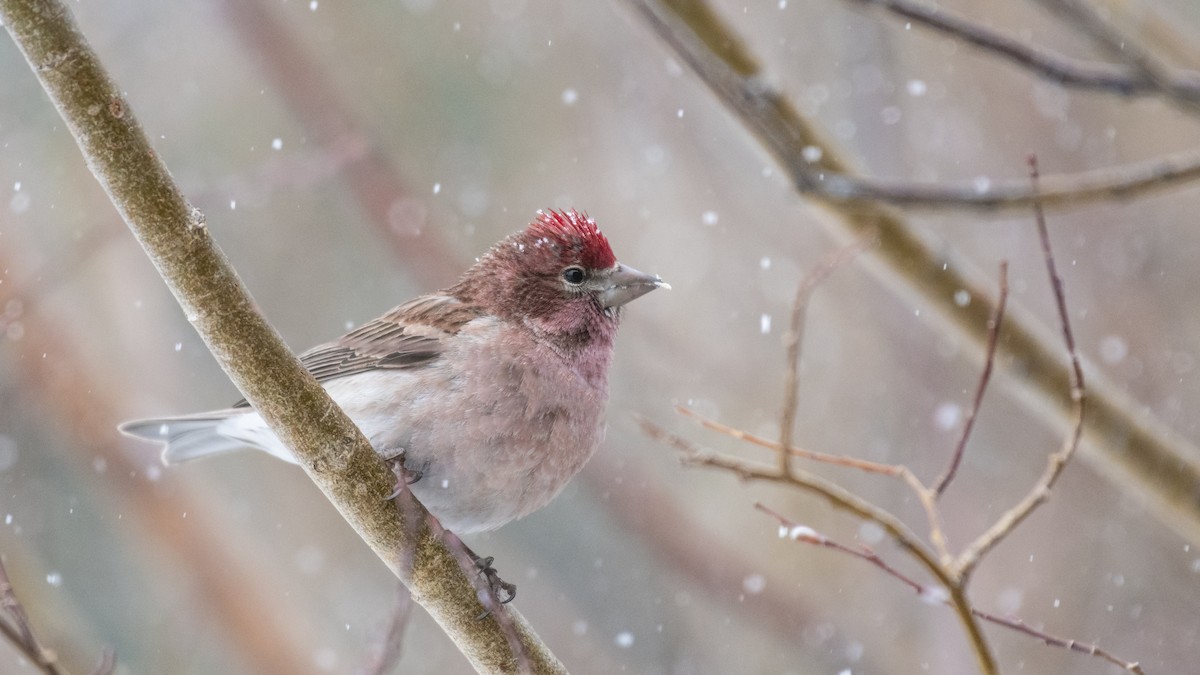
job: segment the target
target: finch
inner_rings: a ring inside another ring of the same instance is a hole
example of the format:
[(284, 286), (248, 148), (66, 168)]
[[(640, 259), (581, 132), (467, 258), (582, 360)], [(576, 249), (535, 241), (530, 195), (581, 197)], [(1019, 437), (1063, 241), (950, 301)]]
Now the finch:
[[(531, 225), (494, 245), (449, 288), (411, 300), (335, 340), (302, 353), (299, 360), (362, 431), (382, 458), (401, 461), (406, 474), (418, 479), (410, 486), (414, 494), (446, 527), (461, 534), (494, 529), (545, 506), (587, 462), (604, 438), (608, 372), (623, 305), (657, 288), (670, 288), (662, 279), (620, 264), (594, 220), (576, 211), (539, 211)], [(172, 464), (250, 447), (296, 464), (291, 452), (244, 401), (227, 409), (183, 416), (131, 421), (119, 427), (126, 434), (163, 443), (162, 462)]]

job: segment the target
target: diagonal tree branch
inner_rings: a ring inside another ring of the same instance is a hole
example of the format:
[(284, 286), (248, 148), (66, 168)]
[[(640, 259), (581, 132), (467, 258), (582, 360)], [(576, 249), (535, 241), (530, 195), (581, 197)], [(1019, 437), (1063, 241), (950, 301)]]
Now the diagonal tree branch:
[[(759, 66), (743, 43), (702, 0), (627, 0), (639, 16), (691, 67), (787, 171), (797, 192), (812, 193), (814, 184), (856, 180), (841, 152), (783, 98), (764, 83)], [(1111, 480), (1136, 491), (1160, 518), (1187, 539), (1200, 542), (1200, 452), (1159, 420), (1145, 413), (1128, 395), (1098, 375), (1089, 373), (1089, 415), (1085, 433), (1085, 457)], [(939, 309), (938, 316), (960, 330), (982, 356), (986, 339), (986, 325), (993, 308), (986, 289), (943, 251), (936, 251), (910, 228), (898, 211), (871, 200), (847, 204), (826, 199), (844, 228), (858, 235), (873, 228), (879, 232), (878, 265), (870, 269), (890, 282), (902, 280), (904, 289)], [(1060, 429), (1067, 430), (1071, 412), (1070, 379), (1050, 330), (1012, 306), (1007, 312), (1006, 340), (1000, 345), (1005, 355), (1023, 366), (1023, 376), (1010, 384), (1027, 408)], [(1061, 204), (1072, 197), (1057, 191), (1049, 177), (1041, 180), (1039, 193), (1025, 183), (1019, 204), (1050, 203), (1052, 192)], [(803, 160), (803, 149), (810, 145), (821, 149), (822, 160), (813, 165)], [(975, 300), (966, 307), (955, 306), (953, 296), (963, 289)], [(1200, 176), (1200, 154), (1188, 158), (1190, 176)], [(813, 196), (828, 198), (827, 186)]]
[(297, 456), (306, 472), (387, 566), (411, 588), (414, 599), (428, 611), (480, 672), (516, 671), (517, 663), (496, 615), (510, 615), (529, 660), (537, 672), (565, 672), (559, 662), (517, 612), (506, 607), (481, 620), (482, 607), (474, 587), (445, 543), (428, 528), (423, 508), (399, 510), (384, 497), (394, 489), (394, 477), (362, 435), (299, 363), (269, 324), (257, 313), (253, 301), (206, 228), (204, 217), (186, 201), (150, 145), (118, 87), (112, 82), (62, 2), (55, 0), (0, 0), (0, 18), (66, 123), (92, 171), (169, 286), (186, 315), (233, 382)]
[(931, 4), (906, 0), (846, 0), (851, 4), (888, 11), (915, 24), (950, 36), (1017, 65), (1038, 76), (1064, 86), (1108, 92), (1123, 96), (1144, 96), (1162, 93), (1185, 105), (1200, 102), (1200, 73), (1192, 71), (1159, 69), (1157, 81), (1130, 65), (1095, 62), (1071, 58), (1016, 38)]

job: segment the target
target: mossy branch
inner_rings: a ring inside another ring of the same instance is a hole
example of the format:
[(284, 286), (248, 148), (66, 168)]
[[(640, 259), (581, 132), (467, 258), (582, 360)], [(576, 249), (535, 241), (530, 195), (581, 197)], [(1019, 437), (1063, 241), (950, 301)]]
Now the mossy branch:
[[(408, 585), (415, 600), (428, 610), (479, 672), (513, 672), (523, 662), (536, 672), (566, 672), (517, 611), (503, 606), (481, 620), (484, 610), (471, 580), (421, 506), (400, 509), (384, 498), (393, 490), (396, 479), (359, 431), (300, 364), (271, 326), (257, 311), (252, 299), (209, 232), (202, 214), (187, 202), (142, 131), (128, 103), (78, 29), (69, 11), (60, 0), (0, 0), (0, 17), (78, 143), (88, 165), (160, 273), (190, 321), (233, 382), (295, 454), (306, 472), (387, 566)], [(515, 657), (509, 641), (515, 635), (524, 649), (524, 660)]]

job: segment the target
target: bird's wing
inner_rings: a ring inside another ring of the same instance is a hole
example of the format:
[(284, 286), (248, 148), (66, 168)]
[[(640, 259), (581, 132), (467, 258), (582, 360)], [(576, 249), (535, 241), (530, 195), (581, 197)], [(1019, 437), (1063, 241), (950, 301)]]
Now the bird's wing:
[[(406, 369), (425, 365), (437, 359), (444, 349), (445, 340), (458, 332), (463, 325), (483, 314), (478, 307), (468, 305), (451, 295), (433, 294), (416, 298), (359, 327), (337, 339), (309, 350), (299, 356), (301, 363), (320, 382), (378, 369)], [(244, 400), (237, 403), (236, 408), (248, 405)]]

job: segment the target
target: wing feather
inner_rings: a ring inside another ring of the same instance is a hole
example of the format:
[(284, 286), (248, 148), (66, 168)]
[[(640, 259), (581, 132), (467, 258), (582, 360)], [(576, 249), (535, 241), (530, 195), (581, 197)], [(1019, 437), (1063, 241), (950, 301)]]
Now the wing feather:
[[(445, 340), (458, 332), (465, 324), (481, 315), (483, 311), (450, 295), (434, 294), (416, 298), (353, 330), (342, 337), (309, 350), (300, 355), (300, 361), (317, 380), (321, 382), (378, 369), (407, 369), (421, 367), (433, 362), (443, 353)], [(236, 407), (246, 406), (245, 400), (237, 402)]]

